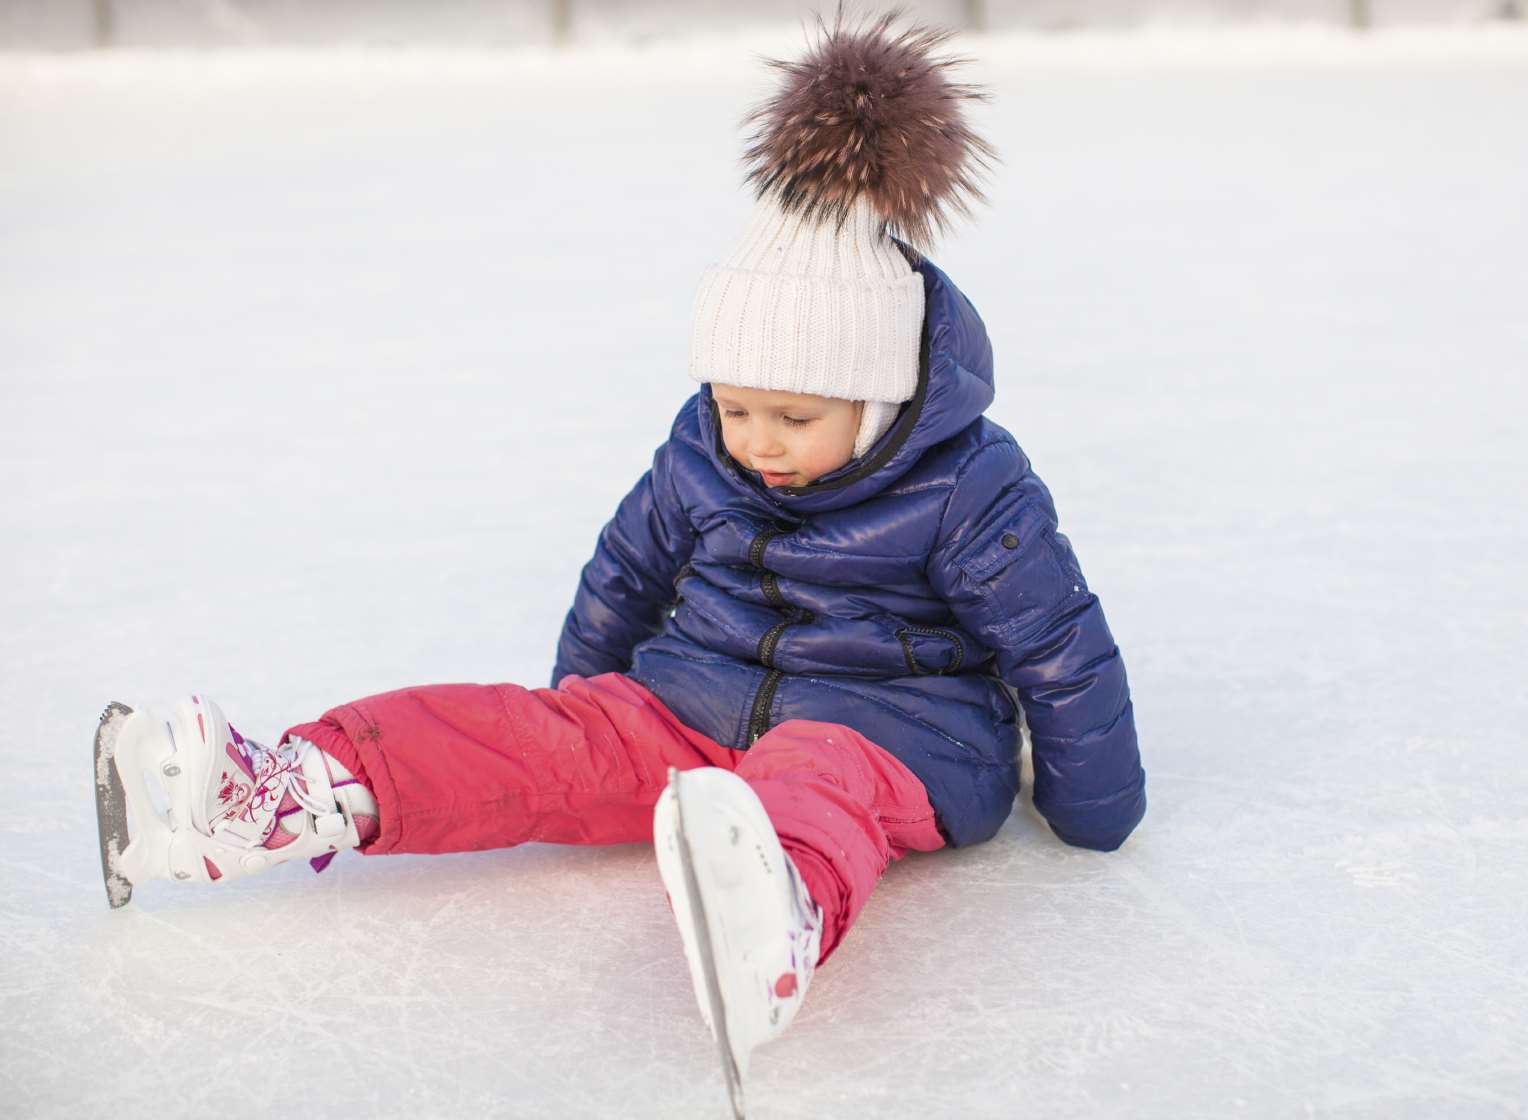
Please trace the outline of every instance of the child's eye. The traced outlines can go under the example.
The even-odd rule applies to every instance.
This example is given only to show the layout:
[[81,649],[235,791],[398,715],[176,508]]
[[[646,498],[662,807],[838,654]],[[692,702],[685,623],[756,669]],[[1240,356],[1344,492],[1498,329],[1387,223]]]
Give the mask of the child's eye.
[[799,419],[786,416],[782,417],[783,421],[787,426],[794,427],[804,426],[812,422],[813,418],[803,418]]
[[723,415],[729,418],[739,418],[747,415],[743,410],[724,410]]

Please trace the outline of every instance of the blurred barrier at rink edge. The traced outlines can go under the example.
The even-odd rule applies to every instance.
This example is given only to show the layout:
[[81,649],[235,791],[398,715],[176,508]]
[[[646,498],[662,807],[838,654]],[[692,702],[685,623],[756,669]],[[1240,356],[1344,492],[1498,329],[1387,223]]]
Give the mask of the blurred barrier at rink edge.
[[[485,0],[302,0],[0,0],[0,50],[83,50],[107,48],[303,46],[345,45],[494,47],[652,41],[775,24],[792,24],[835,7],[835,0]],[[1179,26],[1205,27],[1256,24],[1296,24],[1364,29],[1409,25],[1451,25],[1525,21],[1528,0],[906,0],[900,3],[855,3],[847,6],[853,15],[899,7],[914,19],[971,32]]]

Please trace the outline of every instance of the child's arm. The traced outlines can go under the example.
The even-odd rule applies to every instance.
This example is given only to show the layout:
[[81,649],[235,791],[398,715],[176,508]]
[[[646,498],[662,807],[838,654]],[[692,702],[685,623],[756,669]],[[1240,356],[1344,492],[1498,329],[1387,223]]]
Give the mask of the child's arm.
[[587,677],[606,672],[623,672],[630,667],[633,648],[659,630],[664,616],[676,597],[673,580],[694,549],[695,533],[673,487],[672,458],[679,453],[671,440],[657,450],[652,467],[640,478],[602,530],[593,556],[583,569],[574,602],[566,618],[558,646],[552,686],[572,672]]
[[930,578],[961,624],[997,653],[996,673],[1017,691],[1030,728],[1035,776],[1034,803],[1059,837],[1071,844],[1101,850],[1117,849],[1145,812],[1144,783],[1124,666],[1097,599],[1088,589],[1068,540],[1058,532],[1052,497],[1015,443],[1005,440],[984,445],[963,465],[942,520],[939,539],[929,565]]

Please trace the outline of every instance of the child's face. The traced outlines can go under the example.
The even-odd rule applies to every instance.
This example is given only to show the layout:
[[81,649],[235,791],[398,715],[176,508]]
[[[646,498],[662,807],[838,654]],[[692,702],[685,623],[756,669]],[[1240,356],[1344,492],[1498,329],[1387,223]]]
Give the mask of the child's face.
[[712,382],[712,393],[720,411],[724,444],[729,454],[743,467],[760,472],[767,486],[806,485],[844,465],[851,459],[864,403],[807,394],[729,386]]

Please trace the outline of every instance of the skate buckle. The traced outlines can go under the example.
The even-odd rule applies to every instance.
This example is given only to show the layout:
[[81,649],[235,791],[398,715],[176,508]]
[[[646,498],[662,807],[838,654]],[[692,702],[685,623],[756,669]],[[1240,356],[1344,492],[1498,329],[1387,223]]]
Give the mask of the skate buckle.
[[260,846],[270,831],[257,822],[248,822],[235,818],[222,822],[214,827],[211,838],[215,841],[227,843],[234,847],[251,848]]
[[325,838],[332,838],[343,835],[346,831],[348,826],[344,816],[340,811],[327,814],[315,816],[314,821],[315,832],[319,836]]

